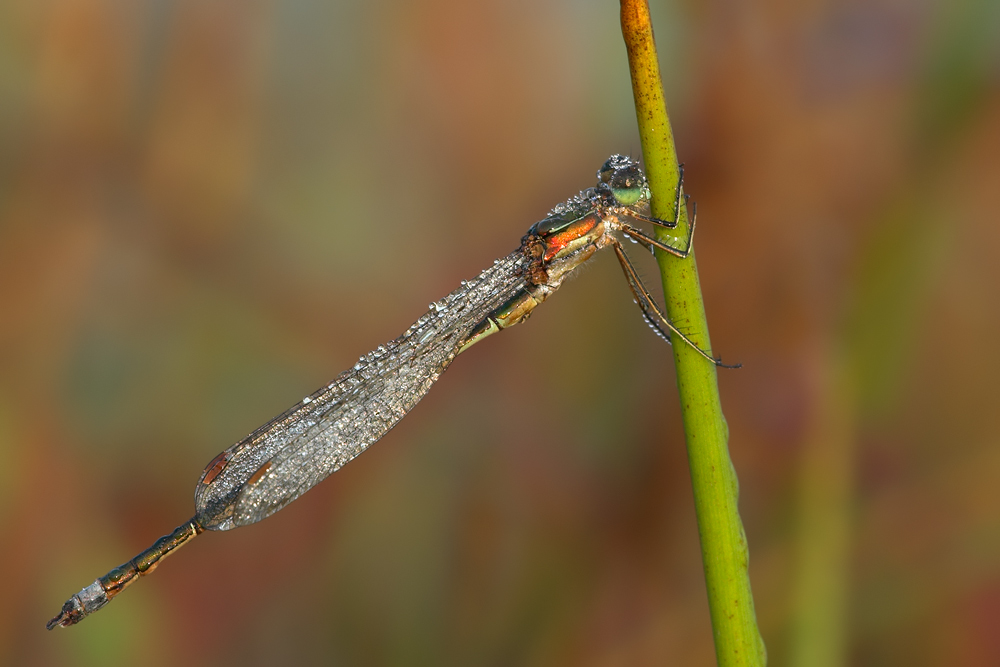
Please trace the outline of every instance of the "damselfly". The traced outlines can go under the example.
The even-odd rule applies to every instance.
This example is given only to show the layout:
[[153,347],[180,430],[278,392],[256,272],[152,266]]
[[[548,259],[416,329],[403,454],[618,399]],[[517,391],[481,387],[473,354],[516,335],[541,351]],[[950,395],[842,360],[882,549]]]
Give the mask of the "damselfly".
[[689,256],[695,225],[694,216],[684,249],[667,245],[625,221],[641,221],[665,228],[675,228],[682,200],[683,171],[676,195],[674,221],[655,218],[649,214],[650,191],[638,163],[615,154],[599,169],[597,185],[556,206],[523,237],[520,247],[436,303],[401,336],[362,357],[356,365],[216,457],[205,469],[195,489],[196,516],[131,560],[114,569],[70,598],[46,628],[72,625],[101,608],[142,575],[152,572],[162,559],[206,529],[220,531],[255,523],[286,506],[381,438],[415,406],[458,354],[490,335],[524,321],[536,307],[558,289],[565,278],[602,248],[613,247],[636,301],[649,325],[669,343],[670,332],[715,365],[725,365],[702,350],[662,314],[625,253],[617,234],[624,235],[651,250],[655,247],[681,258]]

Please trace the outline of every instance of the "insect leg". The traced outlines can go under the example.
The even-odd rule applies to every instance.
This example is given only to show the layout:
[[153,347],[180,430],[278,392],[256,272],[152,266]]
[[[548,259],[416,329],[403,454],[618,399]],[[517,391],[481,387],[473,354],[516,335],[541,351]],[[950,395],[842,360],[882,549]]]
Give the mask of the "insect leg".
[[717,366],[727,368],[740,368],[742,364],[730,365],[722,363],[721,359],[715,358],[701,348],[667,319],[657,306],[652,296],[642,283],[633,265],[626,255],[620,242],[615,239],[613,245],[628,284],[647,322],[656,331],[669,342],[669,332],[672,332],[706,359],[710,361]]

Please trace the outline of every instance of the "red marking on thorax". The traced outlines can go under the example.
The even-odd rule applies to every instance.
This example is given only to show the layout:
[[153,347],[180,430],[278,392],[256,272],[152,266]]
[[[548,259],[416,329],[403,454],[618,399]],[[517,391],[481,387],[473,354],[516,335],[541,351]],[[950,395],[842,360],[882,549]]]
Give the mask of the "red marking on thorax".
[[596,215],[591,214],[573,223],[564,230],[545,239],[546,246],[543,261],[548,262],[573,241],[583,236],[591,231],[596,225],[598,220]]

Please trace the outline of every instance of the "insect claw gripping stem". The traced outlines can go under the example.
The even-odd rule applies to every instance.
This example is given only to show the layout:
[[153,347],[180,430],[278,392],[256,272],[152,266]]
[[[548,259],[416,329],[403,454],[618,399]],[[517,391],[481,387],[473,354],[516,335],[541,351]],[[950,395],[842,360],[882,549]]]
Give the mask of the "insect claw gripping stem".
[[[690,255],[697,221],[697,203],[694,201],[692,215],[687,237],[687,244],[683,250],[664,243],[626,223],[621,223],[621,231],[630,238],[640,243],[650,251],[655,247],[681,259],[685,259]],[[625,211],[625,215],[636,220],[646,222],[662,228],[673,229],[677,228],[680,211],[680,204],[682,195],[686,205],[691,196],[683,192],[683,184],[684,172],[683,165],[679,165],[680,175],[676,192],[674,220],[669,221],[642,214],[635,211]]]

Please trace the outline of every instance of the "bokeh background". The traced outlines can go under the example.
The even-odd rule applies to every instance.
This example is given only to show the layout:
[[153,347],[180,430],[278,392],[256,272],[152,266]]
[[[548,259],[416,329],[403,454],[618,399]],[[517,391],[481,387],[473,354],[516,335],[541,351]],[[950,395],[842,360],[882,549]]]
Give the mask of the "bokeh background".
[[[369,452],[272,519],[229,533],[204,535],[102,612],[71,629],[43,630],[67,597],[192,515],[192,490],[204,465],[224,448],[402,331],[434,301],[516,246],[527,227],[557,202],[593,183],[595,170],[611,152],[640,153],[615,2],[61,0],[0,3],[0,571],[0,663],[7,665],[599,665],[710,665],[715,660],[670,353],[642,322],[612,256],[599,257],[529,321],[465,353],[411,415]],[[719,373],[749,545],[757,616],[774,665],[1000,665],[1000,86],[1000,2],[879,0],[801,3],[653,2],[652,11],[677,142],[699,210],[698,256],[715,350],[745,368]],[[653,285],[658,273],[649,257],[637,257]]]

